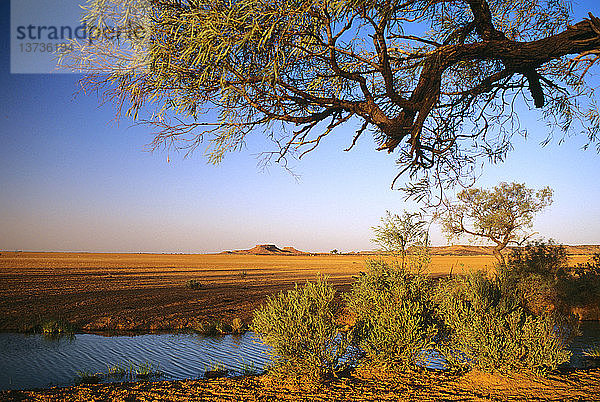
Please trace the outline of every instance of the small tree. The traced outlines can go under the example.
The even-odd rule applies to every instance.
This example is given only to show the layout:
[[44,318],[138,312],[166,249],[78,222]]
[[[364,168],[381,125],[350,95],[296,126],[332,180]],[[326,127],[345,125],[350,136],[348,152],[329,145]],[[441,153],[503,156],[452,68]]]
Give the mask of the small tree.
[[372,241],[378,245],[380,251],[401,257],[402,264],[402,268],[406,268],[406,258],[408,251],[411,247],[420,249],[428,247],[428,238],[427,223],[419,213],[412,213],[405,211],[400,215],[386,211],[386,216],[381,219],[381,225],[372,227],[375,235]]
[[552,203],[553,192],[551,188],[545,187],[537,191],[527,187],[523,184],[503,182],[489,190],[476,188],[462,190],[457,196],[457,202],[449,203],[440,215],[443,230],[447,233],[449,238],[458,237],[466,235],[496,243],[493,252],[499,263],[505,266],[505,261],[501,251],[509,244],[521,244],[534,234],[528,232],[532,225],[534,215]]

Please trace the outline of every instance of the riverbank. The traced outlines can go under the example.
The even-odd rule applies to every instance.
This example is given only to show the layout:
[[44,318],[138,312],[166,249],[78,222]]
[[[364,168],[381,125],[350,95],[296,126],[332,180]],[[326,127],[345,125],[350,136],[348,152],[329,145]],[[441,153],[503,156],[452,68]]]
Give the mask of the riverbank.
[[361,370],[344,379],[337,379],[315,388],[301,383],[283,382],[265,375],[208,380],[196,380],[87,385],[32,391],[14,391],[0,392],[0,399],[10,401],[30,400],[35,401],[83,401],[118,400],[124,401],[145,400],[177,401],[190,400],[233,401],[326,401],[343,400],[366,401],[404,400],[427,401],[515,401],[519,400],[538,401],[593,401],[599,399],[600,379],[600,369],[591,369],[549,374],[548,378],[522,373],[509,375],[489,374],[473,371],[460,376],[425,370],[418,372],[403,373],[388,375],[375,371]]

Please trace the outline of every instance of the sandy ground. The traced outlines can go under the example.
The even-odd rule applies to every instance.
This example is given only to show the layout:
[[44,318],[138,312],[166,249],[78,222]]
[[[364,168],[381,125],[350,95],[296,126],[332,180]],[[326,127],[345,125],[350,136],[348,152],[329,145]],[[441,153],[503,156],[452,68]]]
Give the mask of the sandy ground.
[[323,385],[315,386],[272,378],[267,376],[230,378],[226,379],[127,383],[103,385],[89,385],[33,391],[20,391],[0,392],[0,400],[65,401],[182,401],[186,400],[202,401],[206,400],[215,401],[596,401],[600,400],[600,368],[591,370],[554,374],[547,377],[540,377],[530,374],[517,374],[511,375],[489,374],[473,371],[461,376],[452,376],[437,372],[409,372],[390,375],[360,371],[347,378],[334,380]]
[[[229,323],[236,317],[247,323],[251,322],[252,313],[269,295],[324,274],[341,289],[347,289],[359,271],[364,270],[365,255],[310,255],[288,256],[266,255],[202,255],[55,253],[2,252],[0,256],[0,331],[26,331],[47,319],[60,319],[75,323],[80,330],[89,331],[117,330],[146,332],[189,328],[195,321],[211,321],[222,320]],[[433,256],[430,270],[433,277],[467,269],[490,268],[494,261],[492,256]],[[198,280],[203,286],[195,290],[186,288],[186,282],[192,279]]]

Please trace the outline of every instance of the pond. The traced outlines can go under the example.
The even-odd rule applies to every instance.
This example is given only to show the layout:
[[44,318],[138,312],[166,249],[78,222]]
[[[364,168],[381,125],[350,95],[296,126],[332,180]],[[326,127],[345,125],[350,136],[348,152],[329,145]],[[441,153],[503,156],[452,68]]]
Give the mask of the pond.
[[248,332],[242,335],[229,335],[212,337],[190,334],[155,334],[131,336],[105,336],[90,334],[77,334],[71,337],[63,337],[56,339],[49,339],[39,335],[33,335],[10,333],[0,333],[0,389],[26,389],[73,385],[79,372],[96,373],[108,373],[108,367],[118,365],[127,369],[142,366],[147,363],[162,373],[157,380],[170,380],[202,377],[206,371],[218,367],[230,370],[229,375],[236,375],[251,371],[261,371],[270,360],[267,347],[261,343],[254,333]]
[[[260,372],[270,361],[269,348],[262,343],[254,333],[248,332],[242,335],[230,335],[211,337],[189,334],[159,334],[109,337],[91,334],[81,334],[52,340],[42,336],[10,333],[0,333],[0,390],[40,388],[73,385],[79,372],[98,373],[108,373],[108,366],[135,367],[147,362],[163,374],[157,380],[171,380],[203,377],[204,373],[219,366],[229,370],[228,375],[240,375],[251,371]],[[592,345],[600,345],[600,321],[581,323],[582,336],[576,338],[571,346],[573,355],[569,366],[585,367],[583,352]],[[443,368],[443,361],[431,362],[431,368]],[[103,381],[118,380],[114,378],[104,378]]]

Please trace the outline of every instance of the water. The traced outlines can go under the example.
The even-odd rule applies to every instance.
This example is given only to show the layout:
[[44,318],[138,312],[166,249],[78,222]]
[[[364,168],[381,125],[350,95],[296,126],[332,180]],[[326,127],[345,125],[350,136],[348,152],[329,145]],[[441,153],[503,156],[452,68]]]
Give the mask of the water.
[[239,336],[230,335],[215,337],[207,337],[189,334],[169,334],[108,337],[90,334],[78,334],[71,338],[47,339],[40,335],[30,335],[10,333],[0,333],[0,389],[26,389],[73,385],[79,371],[94,373],[107,373],[109,365],[119,364],[125,366],[147,362],[157,365],[163,375],[157,379],[170,380],[202,377],[205,371],[219,364],[230,370],[230,374],[241,374],[244,367],[260,371],[270,360],[267,347],[261,343],[254,333],[248,332]]
[[573,353],[569,366],[579,368],[584,368],[588,366],[589,360],[584,357],[583,353],[592,346],[600,345],[600,321],[584,321],[579,324],[582,335],[575,338],[570,346],[570,349]]
[[[254,333],[248,332],[238,336],[230,335],[214,337],[186,334],[170,334],[108,337],[90,334],[78,334],[71,338],[65,337],[53,340],[39,335],[30,335],[10,333],[0,333],[0,389],[26,389],[73,385],[78,371],[107,373],[109,365],[119,364],[126,367],[130,364],[148,362],[159,365],[159,370],[164,374],[157,379],[170,380],[202,377],[205,371],[214,367],[217,363],[230,370],[230,375],[242,374],[244,367],[260,371],[270,360],[268,347],[261,343]],[[575,367],[585,367],[587,363],[582,353],[589,347],[600,343],[600,321],[581,323],[582,336],[576,338],[571,346],[573,354],[569,365]],[[444,369],[443,357],[433,354],[427,368]]]

